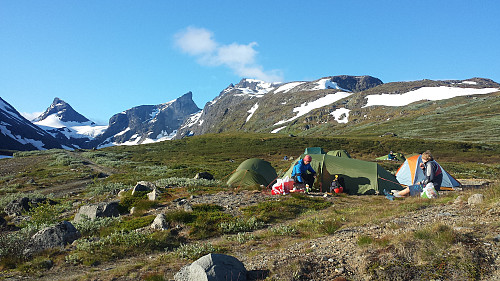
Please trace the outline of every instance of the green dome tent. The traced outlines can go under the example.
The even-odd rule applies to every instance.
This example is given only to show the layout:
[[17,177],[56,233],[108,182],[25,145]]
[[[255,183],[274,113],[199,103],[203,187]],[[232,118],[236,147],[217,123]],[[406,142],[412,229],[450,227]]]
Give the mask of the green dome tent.
[[[344,179],[344,192],[353,195],[358,194],[383,194],[384,188],[388,191],[396,189],[400,190],[404,188],[397,181],[396,177],[376,163],[345,157],[338,157],[326,154],[309,154],[312,158],[311,166],[317,173],[317,177],[314,185],[319,191],[319,185],[321,184],[323,192],[329,191],[329,187],[336,174]],[[290,177],[294,166],[297,162],[295,161],[284,175]],[[299,157],[301,159],[306,155],[304,154]]]
[[324,151],[321,147],[308,147],[310,148],[306,148],[304,154],[327,154]]
[[332,150],[327,152],[327,155],[330,155],[338,157],[342,157],[351,158],[349,154],[346,150]]
[[228,180],[227,183],[230,186],[245,186],[262,185],[266,186],[270,185],[273,181],[277,179],[277,174],[275,170],[270,163],[264,160],[256,158],[252,158],[246,160],[242,162]]
[[[395,159],[391,161],[399,161],[404,162],[406,159],[404,155],[405,154],[399,153],[393,153],[393,154],[395,158]],[[384,155],[384,156],[379,157],[374,160],[381,160],[381,161],[385,160],[389,160],[388,155]]]

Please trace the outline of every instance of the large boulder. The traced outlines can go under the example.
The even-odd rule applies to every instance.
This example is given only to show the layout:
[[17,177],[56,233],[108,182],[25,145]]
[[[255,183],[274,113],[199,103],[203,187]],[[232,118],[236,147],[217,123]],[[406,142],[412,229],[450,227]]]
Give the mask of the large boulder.
[[175,274],[174,279],[177,281],[247,281],[247,271],[244,266],[243,263],[234,257],[222,254],[209,254],[202,257],[193,263],[182,268],[179,272]]
[[168,229],[168,222],[167,222],[165,214],[158,214],[151,225],[152,230],[153,229],[160,230],[164,230]]
[[25,253],[28,255],[40,252],[47,249],[56,248],[64,248],[68,244],[70,244],[77,239],[81,237],[80,233],[70,222],[66,221],[62,221],[54,226],[48,227],[41,230],[36,233],[30,240],[29,245]]
[[80,208],[74,219],[75,222],[79,222],[87,218],[93,220],[98,217],[116,217],[120,215],[118,208],[118,201],[114,201],[112,202],[103,202],[95,204],[82,206]]
[[468,199],[468,204],[471,205],[475,205],[482,204],[484,200],[484,195],[482,194],[472,194]]
[[133,189],[132,191],[132,195],[135,195],[136,192],[141,191],[149,191],[153,190],[156,186],[153,183],[145,181],[139,181],[141,182],[137,182],[137,183]]

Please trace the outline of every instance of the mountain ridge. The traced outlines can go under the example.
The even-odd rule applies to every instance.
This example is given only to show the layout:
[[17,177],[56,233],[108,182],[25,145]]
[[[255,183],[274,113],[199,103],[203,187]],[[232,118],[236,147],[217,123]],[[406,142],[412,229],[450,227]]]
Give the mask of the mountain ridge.
[[[459,139],[478,141],[482,139],[499,141],[500,131],[490,124],[498,124],[495,115],[500,107],[498,96],[500,84],[490,79],[477,77],[463,80],[425,80],[383,83],[380,79],[370,76],[359,76],[339,75],[323,77],[312,81],[296,81],[284,83],[271,83],[253,79],[242,79],[236,84],[230,84],[200,110],[192,100],[192,92],[188,92],[175,100],[157,105],[140,105],[111,116],[108,126],[99,126],[74,110],[70,105],[57,97],[44,113],[34,120],[35,125],[49,133],[59,143],[46,146],[52,148],[61,147],[69,149],[86,148],[97,148],[115,145],[135,145],[210,133],[237,132],[276,133],[306,136],[310,135],[325,136],[344,135],[371,136],[389,133],[403,137],[440,137],[435,134],[426,134],[420,124],[427,124],[433,130],[445,131]],[[12,144],[13,138],[2,142],[1,149],[44,149],[44,146],[31,146]],[[458,107],[466,120],[454,114]],[[481,131],[473,123],[484,125]],[[32,126],[26,123],[22,126]]]

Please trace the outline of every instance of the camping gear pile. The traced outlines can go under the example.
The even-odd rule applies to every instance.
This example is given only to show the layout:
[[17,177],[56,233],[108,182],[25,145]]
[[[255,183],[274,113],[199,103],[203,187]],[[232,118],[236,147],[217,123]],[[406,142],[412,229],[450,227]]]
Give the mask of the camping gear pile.
[[300,188],[294,187],[294,180],[287,177],[286,177],[282,179],[277,179],[277,181],[272,187],[271,194],[274,195],[284,195],[295,192],[305,192],[305,190]]

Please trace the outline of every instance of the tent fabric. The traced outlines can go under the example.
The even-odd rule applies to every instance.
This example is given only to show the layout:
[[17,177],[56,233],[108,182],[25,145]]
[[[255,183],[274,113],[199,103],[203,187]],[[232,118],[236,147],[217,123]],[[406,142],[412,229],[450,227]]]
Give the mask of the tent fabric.
[[[395,160],[400,161],[405,161],[406,159],[404,155],[405,154],[399,153],[393,153],[395,157]],[[382,156],[375,159],[377,160],[389,160],[388,155],[384,155],[386,156]]]
[[308,147],[310,148],[306,148],[304,154],[327,154],[324,151],[321,147]]
[[[422,161],[421,154],[419,155],[415,155],[406,159],[404,163],[400,166],[396,174],[396,178],[401,184],[408,185],[412,185],[425,179],[425,176],[422,169],[419,168],[420,163],[424,163]],[[454,178],[449,174],[438,164],[442,171],[443,179],[441,187],[459,187],[461,184]]]
[[262,185],[266,186],[270,185],[273,181],[277,179],[277,174],[275,170],[270,163],[264,160],[256,158],[252,158],[246,160],[242,162],[228,180],[227,183],[230,186],[243,186]]
[[[364,161],[356,159],[344,157],[339,157],[326,154],[310,154],[312,158],[311,166],[317,172],[317,176],[314,187],[323,192],[327,191],[336,174],[344,179],[344,192],[352,195],[369,194],[383,194],[383,190],[402,190],[403,188],[397,181],[394,175],[390,173],[376,163]],[[291,173],[296,162],[294,162],[284,176],[290,177]],[[299,160],[303,158],[305,154],[300,156]]]
[[344,157],[351,158],[349,154],[346,150],[332,150],[327,152],[327,155],[330,155],[338,157]]

